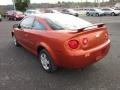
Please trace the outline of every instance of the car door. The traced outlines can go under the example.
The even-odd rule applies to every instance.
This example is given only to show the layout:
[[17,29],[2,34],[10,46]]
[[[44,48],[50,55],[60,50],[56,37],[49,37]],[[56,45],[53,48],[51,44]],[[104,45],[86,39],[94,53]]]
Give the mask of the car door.
[[95,15],[95,11],[96,10],[92,9],[90,11],[92,15]]
[[44,33],[45,33],[46,29],[44,24],[43,24],[42,20],[39,20],[36,18],[33,23],[32,28],[32,30],[28,31],[25,32],[28,34],[25,38],[27,38],[28,42],[27,40],[27,44],[31,52],[36,53],[36,45],[38,41],[41,41],[41,34]]
[[103,9],[106,15],[112,14],[110,13],[112,12],[108,9]]
[[111,13],[109,9],[105,9],[107,15],[109,15]]
[[14,29],[14,34],[18,42],[21,44],[23,43],[22,39],[24,36],[24,31],[22,29],[18,27],[19,25],[18,23],[17,27],[12,28]]
[[24,47],[28,48],[28,38],[27,38],[29,34],[28,32],[31,30],[33,22],[34,22],[34,17],[33,16],[31,17],[27,17],[20,22],[21,32],[22,32],[20,38],[21,38],[21,42]]

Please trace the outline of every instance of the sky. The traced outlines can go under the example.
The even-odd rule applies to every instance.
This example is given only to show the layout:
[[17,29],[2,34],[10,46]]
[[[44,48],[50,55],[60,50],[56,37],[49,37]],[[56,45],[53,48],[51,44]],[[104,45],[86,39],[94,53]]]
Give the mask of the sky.
[[[31,0],[31,3],[47,3],[45,2],[51,3],[55,3],[59,1],[62,2],[62,1],[69,2],[67,1],[72,2],[79,2],[83,1],[83,2],[87,0]],[[12,0],[0,0],[0,5],[5,5],[12,4]],[[95,0],[89,0],[87,1],[93,2]],[[105,0],[103,1],[107,1],[109,0]],[[103,0],[98,0],[101,1]]]

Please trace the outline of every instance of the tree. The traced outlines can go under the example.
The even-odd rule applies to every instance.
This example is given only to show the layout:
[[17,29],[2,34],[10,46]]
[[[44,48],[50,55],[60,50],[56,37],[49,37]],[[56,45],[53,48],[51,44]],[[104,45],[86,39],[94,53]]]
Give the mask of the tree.
[[25,11],[28,6],[29,6],[30,2],[30,0],[13,0],[15,4],[16,10]]

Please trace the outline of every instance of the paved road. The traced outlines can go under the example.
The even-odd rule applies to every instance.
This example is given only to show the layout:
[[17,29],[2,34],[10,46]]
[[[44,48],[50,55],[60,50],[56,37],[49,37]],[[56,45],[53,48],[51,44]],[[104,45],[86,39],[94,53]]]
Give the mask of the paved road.
[[61,69],[56,72],[52,74],[49,74],[43,71],[39,64],[36,57],[21,47],[15,47],[13,44],[10,33],[12,26],[15,22],[9,21],[4,21],[0,23],[0,90],[120,90],[120,23],[116,22],[112,23],[112,22],[107,24],[109,29],[111,41],[112,42],[111,49],[108,55],[101,61],[81,71],[82,70],[71,70]]

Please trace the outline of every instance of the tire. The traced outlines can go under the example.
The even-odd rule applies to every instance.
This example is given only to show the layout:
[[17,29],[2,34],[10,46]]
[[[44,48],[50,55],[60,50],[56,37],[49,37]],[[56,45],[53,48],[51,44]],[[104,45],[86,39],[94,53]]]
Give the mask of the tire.
[[85,14],[88,16],[90,16],[90,14],[88,13]]
[[77,13],[74,15],[77,17],[79,17],[79,14]]
[[52,57],[50,55],[47,50],[43,49],[40,51],[39,52],[39,60],[41,64],[43,69],[47,72],[52,73],[50,72],[55,72],[57,70],[57,66],[53,63]]
[[113,12],[112,11],[111,16],[115,16],[115,13]]
[[18,47],[19,46],[20,46],[16,39],[16,38],[13,34],[12,38],[13,38],[14,45]]
[[97,13],[94,15],[98,17],[100,15]]
[[17,21],[17,18],[14,17],[13,20],[16,21]]
[[8,18],[9,22],[11,19],[9,16]]

